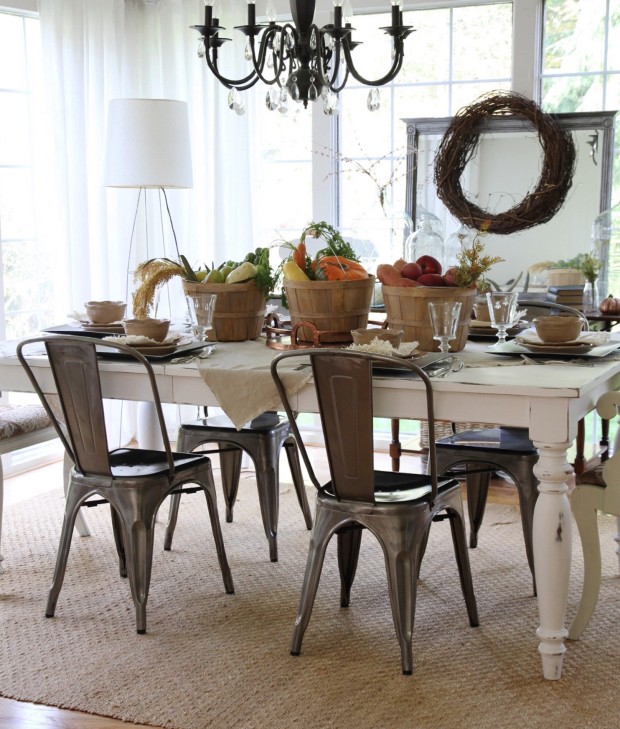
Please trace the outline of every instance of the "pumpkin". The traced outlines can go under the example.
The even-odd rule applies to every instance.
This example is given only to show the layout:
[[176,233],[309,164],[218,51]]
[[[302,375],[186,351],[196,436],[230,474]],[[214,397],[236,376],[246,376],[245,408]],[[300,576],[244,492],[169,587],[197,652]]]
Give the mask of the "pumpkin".
[[368,277],[368,273],[364,267],[359,263],[341,256],[324,256],[313,263],[314,268],[317,279],[332,281],[343,280],[363,280]]
[[610,294],[609,296],[602,301],[599,307],[601,313],[609,315],[620,315],[620,298],[617,298]]

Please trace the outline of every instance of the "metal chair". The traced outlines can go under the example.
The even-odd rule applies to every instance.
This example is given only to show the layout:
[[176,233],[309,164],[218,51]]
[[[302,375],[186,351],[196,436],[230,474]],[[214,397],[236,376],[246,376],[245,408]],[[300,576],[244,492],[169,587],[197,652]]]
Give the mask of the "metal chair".
[[[151,574],[155,521],[157,512],[164,499],[187,483],[197,484],[191,491],[201,490],[205,493],[217,554],[226,592],[233,593],[234,588],[222,538],[210,461],[206,456],[172,452],[167,435],[154,373],[148,361],[139,353],[129,347],[86,337],[52,336],[26,340],[17,346],[17,355],[44,407],[73,465],[70,472],[63,523],[54,576],[45,611],[46,617],[53,617],[65,574],[73,527],[81,505],[110,504],[113,530],[119,559],[119,570],[122,577],[128,576],[135,609],[137,633],[146,632],[146,610]],[[151,386],[152,397],[165,451],[120,448],[109,451],[108,446],[97,351],[120,353],[139,362],[146,370]],[[27,361],[29,346],[44,343],[53,378],[53,384],[46,376],[47,370]],[[49,400],[52,389],[60,401],[62,420],[52,410]]]
[[[296,442],[287,419],[276,412],[265,412],[239,431],[225,414],[207,417],[180,425],[177,438],[177,450],[189,452],[206,443],[218,443],[223,489],[226,506],[226,522],[233,522],[233,507],[237,497],[243,451],[247,452],[254,464],[262,519],[269,545],[270,559],[274,562],[278,560],[277,533],[279,495],[279,457],[283,446],[288,460],[297,497],[308,529],[312,527],[312,518],[306,495]],[[175,528],[180,500],[180,495],[172,495],[169,513],[169,520],[165,536],[164,549],[170,549]]]
[[[402,670],[405,675],[413,672],[412,643],[419,564],[431,522],[443,518],[449,518],[460,579],[471,626],[478,626],[477,608],[471,577],[459,483],[453,479],[438,480],[434,439],[429,450],[430,474],[402,473],[374,470],[372,365],[391,365],[390,357],[343,350],[317,349],[282,353],[273,360],[271,367],[275,382],[287,414],[292,418],[292,409],[278,373],[278,364],[292,357],[310,357],[317,395],[331,478],[325,485],[318,482],[294,419],[290,423],[299,442],[301,453],[311,479],[317,489],[316,508],[307,563],[290,651],[292,655],[300,654],[303,637],[311,615],[327,546],[332,536],[337,535],[341,590],[340,605],[348,607],[358,559],[362,529],[367,528],[380,542],[385,558],[392,614],[401,651]],[[407,361],[406,366],[421,379],[426,391],[429,428],[434,433],[432,383],[421,368]]]
[[[595,609],[600,588],[602,571],[600,542],[597,524],[598,511],[616,516],[618,520],[618,533],[615,538],[620,543],[620,430],[616,436],[614,455],[604,463],[578,476],[575,489],[571,496],[571,506],[581,539],[584,561],[584,579],[581,598],[578,610],[570,626],[568,635],[570,639],[577,640],[589,622]],[[602,396],[597,403],[597,412],[602,419],[609,420],[618,414],[620,406],[620,392],[610,392]],[[620,545],[615,549],[618,556],[620,571]]]
[[[526,553],[533,580],[534,595],[536,588],[534,569],[532,528],[534,510],[538,494],[538,480],[532,471],[538,460],[538,453],[530,438],[526,428],[487,428],[477,430],[466,430],[438,440],[436,444],[438,469],[441,474],[450,473],[455,466],[464,465],[467,491],[467,503],[470,526],[470,548],[477,547],[478,532],[482,523],[491,475],[495,471],[506,473],[515,484],[518,492]],[[589,329],[588,320],[583,313],[571,307],[539,300],[521,300],[518,307],[532,313],[537,309],[561,311],[582,318],[585,332]]]

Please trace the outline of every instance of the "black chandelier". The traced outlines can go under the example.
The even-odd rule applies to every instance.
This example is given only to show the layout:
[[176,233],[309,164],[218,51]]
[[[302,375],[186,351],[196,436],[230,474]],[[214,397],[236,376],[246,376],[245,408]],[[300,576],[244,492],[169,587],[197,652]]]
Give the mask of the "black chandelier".
[[334,22],[321,28],[314,24],[315,0],[289,0],[293,23],[277,24],[273,0],[268,0],[266,10],[267,24],[256,24],[256,5],[254,0],[248,0],[246,25],[235,27],[247,37],[245,58],[252,63],[252,70],[244,78],[230,79],[222,75],[218,68],[218,51],[223,44],[232,39],[220,37],[220,32],[227,30],[219,24],[218,0],[206,0],[204,25],[191,26],[201,34],[198,56],[205,58],[209,69],[224,86],[230,89],[228,100],[229,107],[240,114],[244,114],[244,104],[240,92],[249,89],[260,80],[269,86],[265,103],[270,110],[287,111],[289,97],[307,108],[308,102],[322,99],[324,112],[329,115],[337,113],[338,93],[344,88],[350,75],[360,83],[371,86],[367,104],[370,111],[378,109],[380,104],[378,88],[394,79],[401,69],[404,56],[404,40],[415,30],[410,26],[403,25],[402,0],[392,0],[391,25],[380,28],[392,38],[392,66],[385,75],[375,80],[367,80],[359,74],[353,63],[352,52],[360,43],[353,40],[352,13],[349,0],[338,0],[334,0]]

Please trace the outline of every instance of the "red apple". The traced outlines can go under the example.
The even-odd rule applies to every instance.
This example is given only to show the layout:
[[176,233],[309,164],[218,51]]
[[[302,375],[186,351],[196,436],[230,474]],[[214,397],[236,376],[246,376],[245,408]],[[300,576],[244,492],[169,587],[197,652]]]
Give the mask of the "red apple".
[[422,269],[422,273],[437,274],[441,275],[442,271],[442,267],[440,262],[435,258],[429,255],[423,255],[416,260],[416,262]]
[[417,280],[418,284],[426,286],[446,286],[443,278],[440,274],[432,273],[423,273]]
[[447,269],[443,276],[445,285],[448,286],[456,287],[458,286],[456,278],[456,273],[457,269],[454,267],[450,267],[452,268]]
[[403,277],[413,280],[417,280],[423,272],[421,267],[418,263],[412,262],[413,263],[408,263],[402,268],[400,272]]

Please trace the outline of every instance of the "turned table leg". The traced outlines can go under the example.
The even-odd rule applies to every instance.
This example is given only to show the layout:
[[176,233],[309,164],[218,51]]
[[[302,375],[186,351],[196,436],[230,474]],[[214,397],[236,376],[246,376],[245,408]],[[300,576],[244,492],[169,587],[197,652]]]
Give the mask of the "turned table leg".
[[533,534],[534,562],[537,587],[540,626],[537,630],[537,636],[540,640],[538,649],[542,657],[543,674],[546,679],[555,680],[561,678],[563,658],[565,650],[564,640],[568,633],[564,625],[568,595],[572,540],[572,530],[571,513],[566,480],[572,473],[572,468],[567,459],[567,450],[571,443],[548,444],[534,441],[535,446],[539,449],[539,460],[533,471],[540,482],[539,493],[534,513]]

